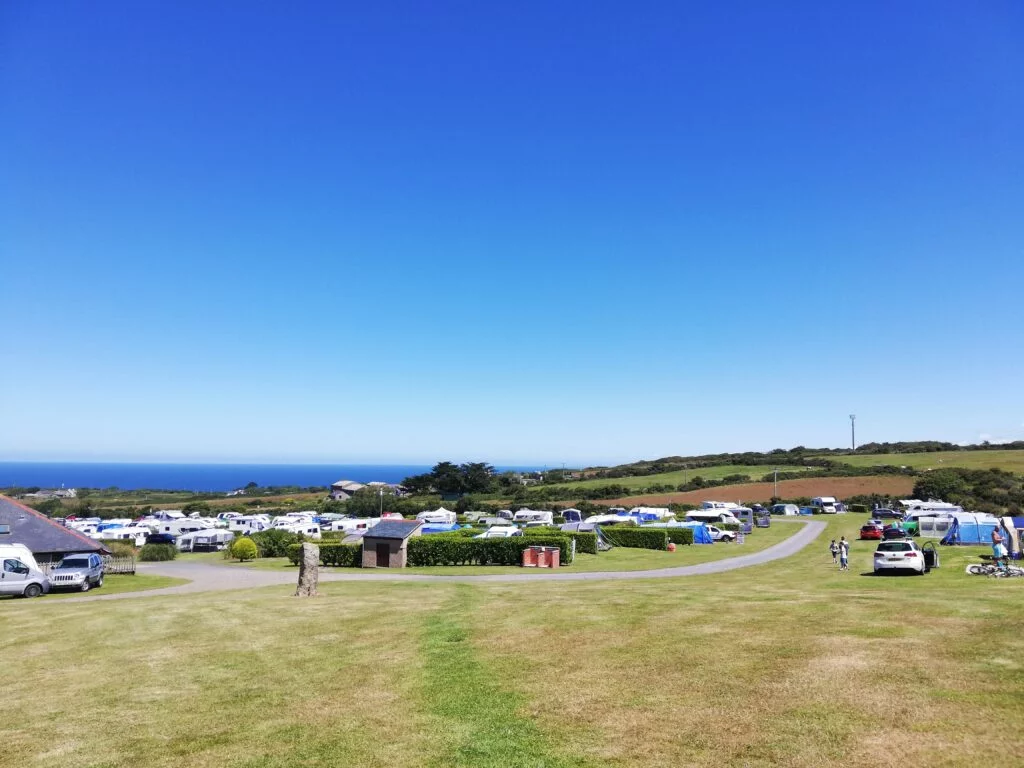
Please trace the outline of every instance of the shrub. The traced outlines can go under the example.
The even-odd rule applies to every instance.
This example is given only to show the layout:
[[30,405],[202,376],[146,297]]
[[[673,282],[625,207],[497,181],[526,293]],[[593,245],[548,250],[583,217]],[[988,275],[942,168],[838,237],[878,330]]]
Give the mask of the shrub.
[[266,558],[273,557],[287,557],[289,546],[301,542],[304,538],[299,534],[279,529],[270,529],[251,534],[249,537],[256,546],[258,551],[258,556]]
[[448,565],[520,565],[522,557],[522,551],[530,546],[557,546],[560,550],[560,561],[569,565],[571,550],[570,536],[544,536],[536,535],[498,539],[472,539],[443,535],[433,535],[413,538],[408,541],[408,564],[414,567]]
[[728,523],[716,522],[711,524],[720,530],[727,531],[739,532],[741,528],[741,525],[736,523]]
[[643,528],[608,526],[601,529],[607,541],[614,546],[629,548],[643,548],[657,550],[666,550],[668,542],[667,529]]
[[694,540],[693,528],[666,528],[665,531],[670,542],[679,545],[692,545]]
[[233,541],[230,547],[230,551],[233,557],[243,562],[254,559],[258,556],[259,552],[256,544],[250,537],[242,537]]
[[124,540],[101,540],[100,543],[110,551],[113,556],[136,556],[136,547],[130,541]]
[[566,531],[548,528],[524,529],[524,537],[528,537],[532,539],[538,536],[562,536],[576,540],[576,553],[597,554],[597,534],[592,532]]
[[139,555],[139,560],[145,562],[169,561],[175,559],[178,554],[177,548],[171,544],[146,544],[141,549]]

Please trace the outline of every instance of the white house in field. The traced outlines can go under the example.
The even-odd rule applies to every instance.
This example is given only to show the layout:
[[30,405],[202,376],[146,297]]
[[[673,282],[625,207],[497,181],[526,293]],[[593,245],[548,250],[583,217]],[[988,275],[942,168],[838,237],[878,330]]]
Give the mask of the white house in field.
[[347,500],[353,496],[356,492],[366,487],[364,484],[349,480],[340,480],[331,484],[330,498],[336,500]]

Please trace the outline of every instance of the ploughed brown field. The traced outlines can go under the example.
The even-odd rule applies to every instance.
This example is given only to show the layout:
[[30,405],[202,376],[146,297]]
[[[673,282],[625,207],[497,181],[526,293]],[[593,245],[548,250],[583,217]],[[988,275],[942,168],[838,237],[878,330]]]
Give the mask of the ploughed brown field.
[[[778,496],[783,499],[800,497],[833,496],[841,500],[854,495],[876,493],[884,495],[909,498],[914,485],[914,478],[898,476],[865,476],[861,477],[812,478],[778,481]],[[626,506],[638,504],[658,505],[672,503],[688,503],[697,504],[706,500],[754,502],[767,502],[774,494],[774,483],[759,482],[707,488],[694,491],[631,496],[608,500],[594,500],[596,504],[612,506]]]

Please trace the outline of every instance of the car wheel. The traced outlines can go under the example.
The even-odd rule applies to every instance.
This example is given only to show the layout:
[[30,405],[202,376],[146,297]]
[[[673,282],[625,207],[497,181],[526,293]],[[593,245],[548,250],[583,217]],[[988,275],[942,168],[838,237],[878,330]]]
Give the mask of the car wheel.
[[27,586],[24,592],[24,597],[28,598],[32,598],[39,597],[42,593],[42,589],[40,585],[34,583]]
[[98,588],[103,586],[103,575],[101,575],[98,580],[96,586]]
[[89,578],[85,578],[80,588],[81,592],[87,592],[92,587],[88,579]]

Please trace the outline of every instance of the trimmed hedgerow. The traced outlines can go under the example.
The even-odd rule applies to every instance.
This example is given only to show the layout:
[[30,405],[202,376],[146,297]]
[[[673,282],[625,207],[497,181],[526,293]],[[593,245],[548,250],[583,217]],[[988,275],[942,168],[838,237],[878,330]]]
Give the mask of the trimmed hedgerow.
[[692,545],[694,541],[694,534],[692,528],[666,528],[665,531],[670,542],[679,545]]
[[560,563],[568,564],[571,551],[570,536],[540,536],[536,535],[506,538],[472,539],[440,534],[411,538],[408,542],[408,565],[416,567],[450,565],[517,565],[521,563],[523,550],[531,546],[545,546],[560,547]]
[[[346,567],[361,567],[362,561],[362,544],[343,544],[339,542],[319,543],[320,557],[320,563],[325,566]],[[301,544],[292,544],[287,551],[287,556],[292,565],[298,565],[301,555]]]
[[657,550],[666,550],[669,539],[665,529],[642,528],[613,526],[601,527],[604,537],[611,545],[627,548],[641,548]]
[[565,531],[557,529],[545,528],[524,529],[524,536],[532,539],[538,536],[562,536],[576,540],[576,553],[597,554],[597,534],[592,532],[570,531]]

